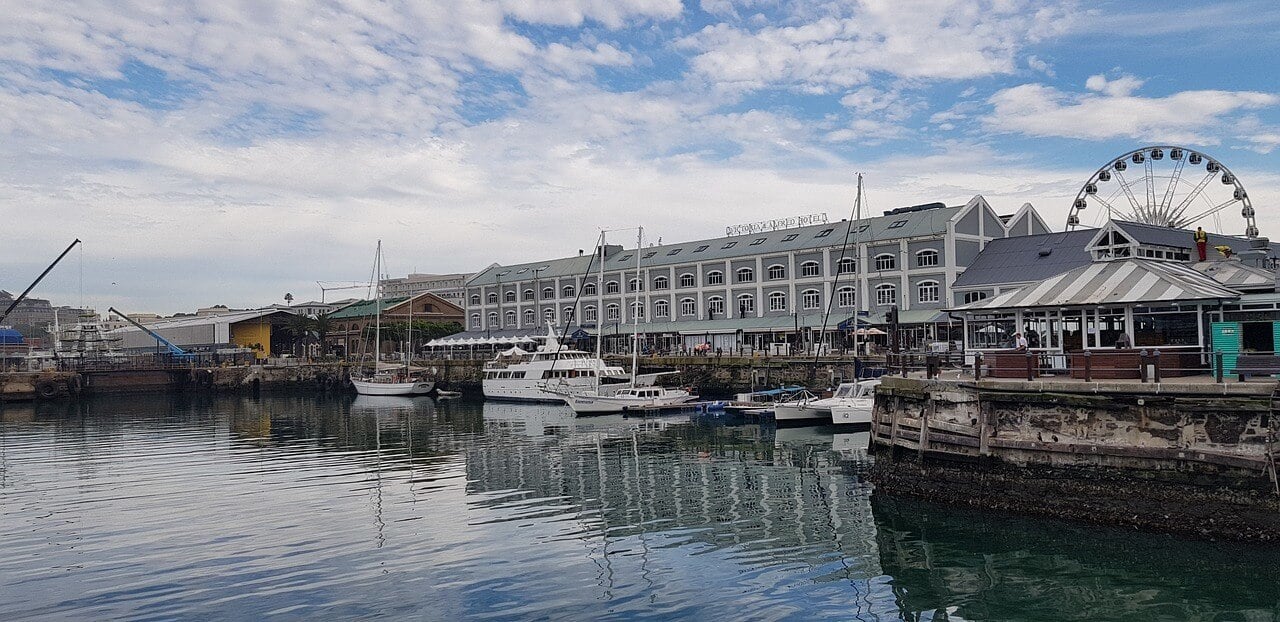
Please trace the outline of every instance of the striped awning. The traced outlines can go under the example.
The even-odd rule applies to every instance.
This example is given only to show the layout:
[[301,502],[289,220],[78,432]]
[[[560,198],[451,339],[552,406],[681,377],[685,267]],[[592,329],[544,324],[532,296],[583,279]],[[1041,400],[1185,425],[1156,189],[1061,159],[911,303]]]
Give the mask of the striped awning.
[[1274,272],[1264,268],[1247,264],[1239,260],[1231,259],[1200,262],[1193,264],[1192,268],[1229,287],[1245,290],[1270,289],[1274,288],[1276,284],[1276,277]]
[[1225,286],[1184,264],[1146,259],[1130,258],[1119,260],[1096,262],[998,296],[955,308],[954,311],[981,311],[1044,307],[1094,306],[1136,303],[1152,304],[1194,300],[1236,299],[1241,293]]

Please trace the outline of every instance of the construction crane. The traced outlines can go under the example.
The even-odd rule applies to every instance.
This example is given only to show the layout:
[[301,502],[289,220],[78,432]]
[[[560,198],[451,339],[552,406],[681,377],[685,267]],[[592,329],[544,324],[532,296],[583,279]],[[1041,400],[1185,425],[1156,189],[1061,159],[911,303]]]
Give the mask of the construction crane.
[[[327,291],[358,289],[366,289],[370,287],[368,283],[352,281],[315,281],[321,290],[321,303],[325,303],[325,296]],[[326,286],[326,283],[346,283],[346,285]]]
[[5,320],[13,311],[42,280],[75,246],[82,242],[77,237],[19,296],[18,296],[0,316],[0,325],[3,325]]
[[148,334],[164,345],[172,355],[180,357],[188,357],[193,356],[149,328],[131,318],[127,315],[113,307],[109,307],[109,311],[117,315],[121,318]]

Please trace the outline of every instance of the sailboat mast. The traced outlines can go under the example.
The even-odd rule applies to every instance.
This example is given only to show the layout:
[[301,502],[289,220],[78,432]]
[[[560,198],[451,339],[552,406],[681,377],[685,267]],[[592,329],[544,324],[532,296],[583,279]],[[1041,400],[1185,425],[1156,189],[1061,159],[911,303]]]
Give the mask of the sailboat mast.
[[[859,310],[862,304],[861,279],[862,262],[856,237],[854,243],[855,264],[854,281],[854,286],[853,339],[853,348],[855,364],[858,357],[858,324]],[[855,202],[855,209],[854,222],[860,220],[861,216],[862,188],[863,180],[862,173],[857,173],[857,192]]]
[[638,362],[639,341],[638,336],[638,322],[643,282],[640,275],[643,244],[643,227],[637,227],[636,278],[635,298],[632,304],[631,312],[633,324],[632,347],[631,386],[635,387]]
[[602,359],[603,326],[604,322],[601,318],[605,314],[603,298],[604,286],[605,232],[602,230],[598,239],[597,251],[599,267],[597,275],[597,308],[596,325],[597,333],[595,357],[597,368],[595,376],[597,391],[600,384],[600,373],[604,370],[599,366]]
[[380,358],[380,314],[381,292],[381,243],[379,239],[377,247],[375,258],[375,348],[374,372],[376,375]]

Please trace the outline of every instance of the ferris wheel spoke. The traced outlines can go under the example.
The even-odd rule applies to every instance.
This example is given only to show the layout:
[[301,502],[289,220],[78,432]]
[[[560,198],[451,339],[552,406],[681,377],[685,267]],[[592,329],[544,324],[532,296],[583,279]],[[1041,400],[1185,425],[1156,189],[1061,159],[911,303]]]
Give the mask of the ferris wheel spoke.
[[1175,224],[1175,226],[1181,227],[1195,222],[1206,216],[1217,213],[1237,201],[1235,198],[1231,198],[1204,211],[1187,218],[1180,218]]
[[1119,181],[1120,186],[1127,197],[1133,208],[1133,212],[1132,216],[1135,221],[1143,221],[1142,209],[1132,191],[1128,182],[1120,170],[1115,170],[1114,174]]
[[1186,212],[1193,202],[1203,191],[1216,175],[1216,172],[1207,172],[1205,175],[1170,214],[1170,219],[1174,221],[1183,222],[1182,215]]
[[1155,222],[1159,215],[1155,200],[1153,161],[1152,157],[1145,157],[1144,162],[1146,200],[1146,204],[1153,222]]
[[1177,160],[1175,164],[1163,197],[1160,203],[1160,211],[1165,215],[1172,218],[1172,201],[1175,190],[1180,179],[1183,168],[1185,165],[1186,157]]

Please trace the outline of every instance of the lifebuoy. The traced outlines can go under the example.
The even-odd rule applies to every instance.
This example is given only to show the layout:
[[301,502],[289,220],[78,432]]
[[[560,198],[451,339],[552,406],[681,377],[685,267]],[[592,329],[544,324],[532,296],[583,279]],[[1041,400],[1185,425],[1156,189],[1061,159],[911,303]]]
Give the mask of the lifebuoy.
[[35,385],[35,391],[38,396],[45,399],[55,398],[59,392],[59,388],[54,382],[46,380],[40,380]]

